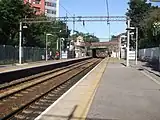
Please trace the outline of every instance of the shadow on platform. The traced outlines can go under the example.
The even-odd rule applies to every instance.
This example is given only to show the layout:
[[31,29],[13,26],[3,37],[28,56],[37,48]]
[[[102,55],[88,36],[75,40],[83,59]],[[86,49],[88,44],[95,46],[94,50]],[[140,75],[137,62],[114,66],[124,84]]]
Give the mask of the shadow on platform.
[[[160,71],[159,68],[159,63],[157,62],[148,62],[141,60],[140,61],[145,63],[145,64],[141,66],[151,68],[151,70],[159,72]],[[160,75],[156,74],[155,72],[149,71],[147,71],[156,75],[156,76],[160,77]]]
[[[74,117],[73,114],[68,116],[55,115],[51,115],[47,114],[47,115],[42,116],[46,118],[44,119],[50,119],[48,120],[53,119],[58,119],[62,120],[60,119],[65,120],[117,120],[119,119],[109,118],[90,118],[86,117],[88,118],[78,117]],[[39,120],[44,120],[40,118]]]
[[47,114],[43,115],[43,117],[37,120],[43,120],[45,117],[45,120],[49,120],[47,119],[51,120],[50,119],[54,120],[52,119],[66,120],[117,120],[119,119],[107,118],[102,119],[104,118],[92,118],[86,117],[88,118],[80,117],[76,117],[74,114],[78,106],[79,105],[75,105],[73,108],[72,112],[67,116],[59,115],[52,115],[54,114],[50,115],[52,114]]

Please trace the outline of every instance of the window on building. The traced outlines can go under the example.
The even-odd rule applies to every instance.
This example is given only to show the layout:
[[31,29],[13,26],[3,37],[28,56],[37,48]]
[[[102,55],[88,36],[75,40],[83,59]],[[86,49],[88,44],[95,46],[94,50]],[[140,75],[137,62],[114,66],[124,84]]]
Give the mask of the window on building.
[[54,10],[47,9],[47,13],[52,14],[56,14],[56,11]]
[[41,1],[40,0],[36,0],[32,3],[37,4],[41,4]]
[[53,9],[52,14],[56,14],[56,10],[55,12]]
[[52,7],[56,7],[56,3],[46,2],[45,1],[45,5],[48,6]]
[[56,7],[56,3],[52,3],[51,5],[52,7]]

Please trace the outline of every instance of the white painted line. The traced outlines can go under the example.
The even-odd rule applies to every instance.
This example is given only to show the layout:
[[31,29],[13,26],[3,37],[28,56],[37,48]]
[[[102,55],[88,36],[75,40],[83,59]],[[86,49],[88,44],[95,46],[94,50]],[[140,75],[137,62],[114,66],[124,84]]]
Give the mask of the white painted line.
[[53,107],[62,99],[71,91],[81,82],[94,70],[99,66],[99,64],[100,64],[106,59],[102,60],[98,65],[97,65],[89,72],[82,78],[73,86],[59,98],[51,105],[43,112],[36,118],[33,120],[40,120],[40,118],[44,115]]
[[159,85],[160,85],[160,82],[146,73],[143,71],[142,72],[143,74],[149,78],[154,82]]

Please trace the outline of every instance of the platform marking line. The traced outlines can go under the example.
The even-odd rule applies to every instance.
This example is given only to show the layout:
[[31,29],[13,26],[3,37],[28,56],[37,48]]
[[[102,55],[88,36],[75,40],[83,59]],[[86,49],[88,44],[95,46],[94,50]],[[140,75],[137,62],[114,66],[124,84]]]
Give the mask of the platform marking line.
[[[94,93],[97,86],[99,80],[99,76],[102,76],[100,75],[102,70],[103,69],[98,70],[100,71],[96,70],[94,71],[98,73],[94,76],[94,79],[96,80],[89,79],[90,81],[90,86],[87,86],[89,87],[83,89],[83,91],[86,91],[85,94],[82,95],[79,103],[78,106],[77,110],[75,111],[73,117],[74,115],[73,119],[75,118],[79,118],[83,119],[85,117],[83,116],[85,112],[87,107],[88,107],[88,105],[91,101],[93,94]],[[100,69],[103,63],[99,66],[98,65],[98,69],[99,67]],[[92,76],[93,73],[91,73],[89,77]]]
[[103,60],[97,65],[89,72],[82,78],[73,86],[59,98],[52,104],[44,111],[37,117],[33,120],[40,120],[40,118],[44,115],[53,107],[62,99],[71,91],[81,82],[92,72],[102,63],[105,59]]
[[[108,61],[106,64],[104,63],[105,65],[106,66],[101,69],[101,72],[98,73],[99,77],[97,78],[100,80],[95,81],[97,82],[93,84],[95,84],[94,87],[95,88],[90,98],[87,103],[86,108],[82,114],[81,116],[81,120],[85,120],[87,117],[89,111],[92,103],[93,103],[94,98],[100,84],[100,82],[102,79],[103,73],[104,73],[109,61],[108,58],[106,61]],[[101,66],[103,64],[102,62]],[[99,67],[100,67],[100,66],[99,65]],[[97,77],[97,76],[96,75],[96,77]],[[74,119],[74,118],[73,117],[73,119]]]
[[143,74],[149,78],[154,82],[159,85],[160,85],[160,82],[146,73],[143,71],[142,72]]

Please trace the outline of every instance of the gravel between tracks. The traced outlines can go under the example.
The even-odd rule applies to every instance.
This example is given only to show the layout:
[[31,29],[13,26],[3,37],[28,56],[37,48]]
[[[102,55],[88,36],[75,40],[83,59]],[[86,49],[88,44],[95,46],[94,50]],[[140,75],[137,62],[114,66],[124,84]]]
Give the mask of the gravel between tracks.
[[[29,88],[16,94],[15,95],[8,98],[4,99],[1,101],[0,102],[0,118],[1,118],[8,114],[17,109],[23,105],[34,99],[47,91],[51,88],[53,88],[61,84],[72,77],[73,76],[80,72],[81,71],[83,71],[83,69],[88,67],[92,64],[94,63],[92,62],[87,64],[86,64],[76,68],[77,69],[70,70],[70,71],[63,74],[59,76],[57,76],[49,80],[42,83],[31,88]],[[94,61],[96,61],[95,59]]]

